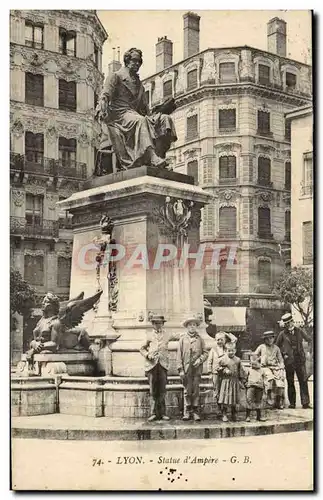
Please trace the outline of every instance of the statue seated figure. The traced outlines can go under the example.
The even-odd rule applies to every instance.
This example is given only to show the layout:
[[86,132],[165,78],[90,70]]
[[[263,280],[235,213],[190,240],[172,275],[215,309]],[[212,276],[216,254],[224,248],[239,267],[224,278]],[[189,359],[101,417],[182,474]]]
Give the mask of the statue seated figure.
[[145,165],[162,168],[167,166],[165,156],[172,143],[177,140],[175,128],[170,115],[175,109],[174,99],[170,99],[161,105],[156,107],[151,112],[148,104],[144,88],[138,74],[143,61],[141,49],[132,48],[124,54],[124,67],[107,77],[96,111],[95,115],[101,127],[101,145],[110,142],[118,161],[119,170],[124,170]]

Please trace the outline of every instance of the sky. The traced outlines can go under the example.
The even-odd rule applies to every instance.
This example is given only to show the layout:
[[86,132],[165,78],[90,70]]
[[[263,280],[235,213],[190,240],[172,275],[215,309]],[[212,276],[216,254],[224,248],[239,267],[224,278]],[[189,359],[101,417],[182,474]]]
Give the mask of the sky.
[[[267,22],[274,17],[279,17],[287,22],[287,56],[298,61],[310,63],[311,35],[311,12],[306,10],[239,10],[229,10],[225,11],[215,10],[193,10],[201,17],[200,24],[200,51],[208,48],[225,47],[247,45],[267,51]],[[124,52],[131,47],[139,47],[143,52],[144,63],[140,70],[141,79],[156,73],[155,60],[155,46],[158,37],[166,35],[173,43],[173,64],[183,60],[183,14],[187,11],[181,10],[146,11],[142,10],[133,11],[129,10],[117,11],[98,10],[97,13],[109,36],[103,47],[103,72],[107,75],[107,67],[113,56],[113,47],[120,46],[121,60]]]

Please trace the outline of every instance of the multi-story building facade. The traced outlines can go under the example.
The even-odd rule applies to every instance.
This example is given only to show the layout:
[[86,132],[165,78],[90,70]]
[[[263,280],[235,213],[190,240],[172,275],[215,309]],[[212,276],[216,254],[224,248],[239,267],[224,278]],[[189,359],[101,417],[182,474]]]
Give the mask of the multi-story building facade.
[[291,261],[292,267],[296,266],[313,267],[313,110],[311,105],[293,110],[286,114],[286,119],[290,121],[291,125],[291,160],[293,167],[293,173],[291,185]]
[[[272,294],[272,286],[284,268],[290,266],[291,196],[291,179],[293,175],[293,164],[291,159],[290,122],[285,120],[285,112],[311,103],[311,66],[286,58],[286,23],[277,17],[268,22],[268,52],[247,46],[199,50],[199,16],[188,12],[184,17],[184,60],[174,65],[172,59],[172,42],[165,37],[159,38],[156,47],[156,73],[145,80],[144,85],[151,107],[157,104],[167,97],[174,96],[177,108],[173,115],[178,139],[167,156],[174,170],[194,176],[197,183],[213,195],[215,200],[204,209],[201,228],[201,240],[210,244],[223,244],[218,269],[205,269],[204,291],[206,296],[214,308],[215,320],[218,326],[242,331],[253,330],[252,334],[258,336],[262,329],[276,323],[281,305]],[[236,266],[227,266],[229,248],[237,247]],[[257,309],[256,313],[248,326],[248,312]]]
[[[10,148],[11,207],[10,215],[11,263],[36,290],[40,297],[50,290],[62,298],[67,298],[69,290],[72,238],[71,223],[65,213],[60,213],[56,206],[58,201],[67,197],[81,188],[82,181],[93,174],[97,139],[93,118],[97,97],[103,82],[102,65],[102,46],[108,36],[94,10],[55,10],[51,11],[15,10],[10,12],[10,119],[11,123]],[[23,349],[22,327],[13,338],[12,353],[15,360]]]

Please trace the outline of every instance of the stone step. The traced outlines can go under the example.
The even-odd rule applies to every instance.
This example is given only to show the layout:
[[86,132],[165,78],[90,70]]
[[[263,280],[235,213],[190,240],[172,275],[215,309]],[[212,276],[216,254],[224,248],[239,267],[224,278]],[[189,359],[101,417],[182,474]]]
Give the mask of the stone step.
[[254,420],[248,423],[241,419],[244,417],[240,414],[237,422],[224,423],[214,417],[206,419],[200,422],[172,420],[168,422],[160,421],[150,423],[140,419],[94,418],[56,414],[27,417],[12,417],[12,438],[64,440],[100,440],[104,441],[119,440],[154,440],[195,439],[219,439],[223,438],[274,434],[309,430],[313,430],[313,410],[295,409],[297,410],[266,411],[266,422],[258,422]]

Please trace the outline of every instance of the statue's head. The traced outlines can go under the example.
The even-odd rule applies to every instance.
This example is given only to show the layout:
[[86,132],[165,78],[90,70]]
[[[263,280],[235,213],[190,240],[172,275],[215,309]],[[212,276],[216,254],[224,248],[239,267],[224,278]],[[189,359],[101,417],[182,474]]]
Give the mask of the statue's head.
[[134,48],[130,48],[124,55],[124,62],[125,66],[129,68],[130,71],[137,73],[143,62],[142,56],[142,52],[140,49]]
[[42,302],[42,309],[44,313],[46,313],[50,312],[54,315],[58,314],[59,310],[59,299],[57,296],[50,292],[48,292],[45,296]]

